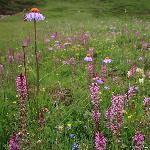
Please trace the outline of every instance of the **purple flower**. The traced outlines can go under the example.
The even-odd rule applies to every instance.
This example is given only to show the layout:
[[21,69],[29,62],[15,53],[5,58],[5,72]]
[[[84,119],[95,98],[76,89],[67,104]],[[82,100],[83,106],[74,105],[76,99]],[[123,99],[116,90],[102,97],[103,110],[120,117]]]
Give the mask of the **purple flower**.
[[95,48],[89,48],[88,53],[91,54],[89,55],[93,57],[94,49]]
[[104,86],[104,88],[105,90],[109,90],[111,88],[108,86]]
[[9,143],[9,150],[20,150],[20,146],[18,136],[18,134],[14,133],[10,136]]
[[75,134],[70,134],[69,137],[72,138],[70,139],[75,138]]
[[31,13],[27,13],[24,18],[25,21],[34,21],[32,20],[39,21],[43,21],[45,18],[41,13],[37,12],[29,12]]
[[150,97],[144,97],[144,106],[150,106]]
[[98,132],[96,132],[95,139],[95,144],[96,150],[106,150],[106,144],[107,140],[106,139],[103,135],[102,133]]
[[79,149],[79,145],[76,143],[75,142],[72,146],[72,150],[78,150]]
[[107,57],[102,61],[106,64],[113,62],[111,61],[113,60],[108,57]]
[[97,78],[96,83],[101,84],[105,83],[104,82],[101,78],[99,79],[98,80]]
[[146,50],[148,47],[148,43],[144,41],[142,41],[142,49]]
[[92,113],[92,117],[95,122],[99,122],[100,118],[100,112],[97,110],[93,110]]
[[99,103],[99,98],[100,100],[99,93],[99,89],[100,89],[97,83],[92,83],[90,87],[90,92],[92,104],[97,107],[98,107]]
[[18,95],[22,101],[25,101],[27,98],[27,86],[26,77],[24,75],[20,74],[21,75],[18,75],[16,79],[16,83]]
[[116,95],[116,96],[113,95],[112,99],[112,103],[111,107],[107,110],[106,115],[108,121],[107,125],[109,129],[110,128],[111,129],[114,135],[119,134],[120,130],[122,126],[123,121],[123,117],[124,101],[124,96],[120,95]]
[[58,37],[58,33],[56,32],[52,34],[51,37],[53,39],[59,38]]
[[0,64],[0,74],[3,74],[4,68],[2,64]]
[[136,90],[135,87],[131,86],[131,88],[130,86],[126,95],[128,100],[132,99],[136,94]]
[[144,147],[144,135],[142,133],[138,132],[137,131],[133,138],[133,142],[134,142],[135,149],[140,150],[142,150]]
[[83,59],[85,60],[83,61],[90,62],[92,61],[92,57],[87,56]]

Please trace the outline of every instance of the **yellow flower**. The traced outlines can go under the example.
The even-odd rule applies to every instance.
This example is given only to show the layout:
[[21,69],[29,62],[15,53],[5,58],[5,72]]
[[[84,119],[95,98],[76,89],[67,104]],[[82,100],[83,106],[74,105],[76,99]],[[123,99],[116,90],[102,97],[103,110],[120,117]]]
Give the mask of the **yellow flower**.
[[132,117],[132,115],[130,115],[129,114],[128,119],[131,119]]

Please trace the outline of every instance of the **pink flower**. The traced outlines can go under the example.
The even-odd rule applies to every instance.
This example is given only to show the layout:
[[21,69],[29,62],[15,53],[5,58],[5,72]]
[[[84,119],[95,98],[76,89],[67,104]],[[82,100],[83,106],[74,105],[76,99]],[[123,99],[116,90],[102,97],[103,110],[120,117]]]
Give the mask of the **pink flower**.
[[10,138],[9,141],[9,150],[20,150],[21,148],[20,147],[18,135],[19,134],[13,133]]
[[21,101],[25,101],[27,98],[27,84],[26,77],[24,75],[20,74],[21,75],[18,75],[16,79],[16,83],[18,95],[19,96]]
[[137,131],[133,138],[134,146],[135,144],[135,149],[140,150],[142,150],[144,147],[144,135],[142,133],[138,132]]
[[97,133],[96,131],[95,138],[95,144],[96,150],[106,150],[106,144],[107,140],[106,139],[103,135],[103,134],[98,131]]
[[0,75],[3,74],[4,68],[2,64],[0,64]]

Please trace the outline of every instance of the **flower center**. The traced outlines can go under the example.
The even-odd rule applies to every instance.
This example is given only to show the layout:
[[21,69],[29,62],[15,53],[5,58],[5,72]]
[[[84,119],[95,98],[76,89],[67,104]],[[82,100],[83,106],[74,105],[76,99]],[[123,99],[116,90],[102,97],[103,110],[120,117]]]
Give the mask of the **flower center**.
[[31,12],[36,12],[36,13],[40,11],[38,8],[33,8],[32,7]]

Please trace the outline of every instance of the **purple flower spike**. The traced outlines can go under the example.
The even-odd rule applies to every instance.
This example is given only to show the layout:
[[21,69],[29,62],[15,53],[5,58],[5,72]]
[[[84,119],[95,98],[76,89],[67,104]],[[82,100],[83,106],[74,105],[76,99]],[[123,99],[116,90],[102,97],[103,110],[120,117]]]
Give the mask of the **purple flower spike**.
[[3,74],[4,68],[2,64],[0,64],[0,74]]
[[25,101],[27,98],[27,86],[26,77],[24,75],[20,74],[21,75],[18,75],[16,79],[16,83],[18,95],[19,96],[21,100]]
[[133,138],[134,146],[135,144],[135,149],[140,150],[142,150],[144,147],[144,135],[142,133],[138,132],[137,131]]
[[20,150],[20,146],[18,138],[18,134],[14,133],[13,133],[10,138],[9,141],[9,150]]
[[106,144],[107,140],[105,138],[102,133],[98,132],[97,132],[95,136],[95,140],[96,150],[106,150]]

